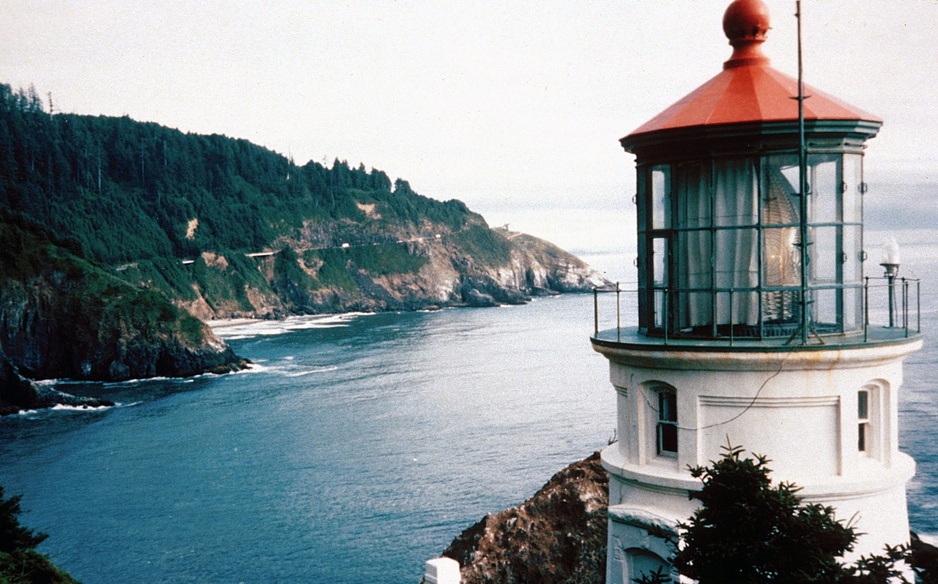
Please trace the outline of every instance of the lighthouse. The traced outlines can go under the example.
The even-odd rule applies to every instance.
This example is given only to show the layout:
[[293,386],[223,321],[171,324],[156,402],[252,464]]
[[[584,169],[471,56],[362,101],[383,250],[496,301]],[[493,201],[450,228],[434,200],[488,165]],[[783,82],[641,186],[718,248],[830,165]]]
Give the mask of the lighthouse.
[[885,275],[864,250],[864,148],[881,128],[882,120],[772,68],[762,49],[770,25],[768,9],[761,0],[736,0],[727,7],[722,24],[733,53],[714,77],[620,140],[624,149],[635,156],[637,232],[637,325],[595,330],[592,347],[608,359],[611,382],[617,394],[617,441],[602,451],[602,464],[609,474],[607,583],[622,584],[667,564],[678,521],[687,521],[699,503],[692,498],[701,485],[687,469],[719,459],[726,442],[769,457],[774,480],[796,483],[805,502],[830,505],[861,534],[854,555],[872,554],[910,540],[905,485],[915,474],[915,462],[898,448],[898,399],[905,358],[922,346],[916,314],[917,283],[897,277],[895,262],[884,260]]

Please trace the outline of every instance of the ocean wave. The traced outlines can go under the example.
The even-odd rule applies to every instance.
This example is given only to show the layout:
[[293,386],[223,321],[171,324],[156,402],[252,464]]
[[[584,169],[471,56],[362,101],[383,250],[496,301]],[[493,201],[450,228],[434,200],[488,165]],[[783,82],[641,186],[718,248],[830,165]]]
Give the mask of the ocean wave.
[[49,409],[53,411],[79,411],[83,412],[90,411],[101,411],[122,406],[118,402],[113,405],[89,406],[82,405],[77,406],[58,404]]
[[310,369],[289,371],[291,370],[282,370],[284,376],[289,378],[300,377],[312,374],[331,372],[339,369],[338,366],[326,366],[324,367],[318,367]]
[[214,333],[219,337],[226,340],[240,340],[253,338],[261,336],[273,336],[301,330],[336,328],[347,327],[354,320],[371,313],[356,313],[350,313],[322,315],[291,316],[283,320],[274,321],[270,320],[252,320],[245,322],[240,322],[213,327]]

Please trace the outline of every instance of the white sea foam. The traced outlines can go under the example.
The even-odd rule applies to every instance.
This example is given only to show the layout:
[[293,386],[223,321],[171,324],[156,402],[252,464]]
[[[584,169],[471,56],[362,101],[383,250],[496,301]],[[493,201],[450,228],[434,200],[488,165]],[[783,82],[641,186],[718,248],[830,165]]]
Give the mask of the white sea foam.
[[345,314],[314,315],[304,316],[292,316],[283,320],[252,320],[221,326],[214,329],[216,335],[224,339],[231,340],[250,339],[256,337],[279,335],[293,331],[342,327],[348,326],[348,323],[362,315],[361,313],[349,313]]
[[353,320],[365,315],[367,313],[343,313],[345,314],[293,316],[282,320],[263,320],[241,319],[234,321],[220,321],[224,324],[217,325],[218,321],[210,323],[216,335],[227,340],[240,340],[263,336],[271,336],[283,334],[291,331],[345,327]]
[[75,406],[58,404],[49,409],[56,411],[80,411],[82,412],[99,411],[105,410],[120,406],[120,404],[115,404],[112,406],[107,405],[97,406]]
[[301,377],[313,374],[330,372],[338,370],[338,366],[330,366],[326,367],[319,367],[310,369],[289,371],[284,371],[283,375],[290,378]]

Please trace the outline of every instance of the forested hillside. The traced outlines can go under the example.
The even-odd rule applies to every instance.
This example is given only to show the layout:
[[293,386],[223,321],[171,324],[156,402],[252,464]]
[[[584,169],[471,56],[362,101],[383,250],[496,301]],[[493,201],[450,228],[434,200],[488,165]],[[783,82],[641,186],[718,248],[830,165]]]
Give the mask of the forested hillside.
[[203,319],[236,316],[281,316],[285,314],[353,310],[394,310],[465,304],[482,305],[523,301],[527,295],[552,291],[585,290],[602,279],[578,259],[536,239],[489,228],[482,217],[455,200],[442,202],[414,193],[405,179],[392,182],[385,172],[336,160],[328,167],[313,161],[299,166],[289,158],[246,141],[218,135],[196,135],[125,118],[48,113],[38,92],[0,84],[0,190],[3,206],[14,215],[31,219],[76,253],[108,269],[128,283],[156,290]]
[[[194,257],[204,250],[259,251],[281,238],[297,237],[307,224],[327,224],[341,229],[313,232],[310,243],[328,246],[364,238],[369,242],[390,241],[396,235],[417,235],[423,221],[457,230],[472,222],[483,222],[459,201],[442,203],[413,193],[405,180],[391,181],[383,171],[352,168],[337,159],[331,169],[312,161],[300,167],[286,157],[246,141],[223,137],[186,134],[155,124],[119,118],[46,113],[36,91],[13,91],[9,85],[0,85],[0,189],[9,208],[30,216],[55,232],[70,234],[90,258],[106,264],[167,257]],[[394,235],[370,230],[363,234],[351,225],[367,222],[369,204],[380,205],[383,222],[398,227]]]

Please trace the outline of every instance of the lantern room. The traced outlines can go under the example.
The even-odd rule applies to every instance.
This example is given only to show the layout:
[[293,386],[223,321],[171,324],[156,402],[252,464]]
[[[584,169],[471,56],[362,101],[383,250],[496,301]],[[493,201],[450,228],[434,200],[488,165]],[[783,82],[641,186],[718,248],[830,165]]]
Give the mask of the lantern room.
[[636,156],[637,178],[639,333],[651,336],[702,338],[760,338],[859,332],[863,323],[863,154],[865,142],[876,135],[882,120],[810,87],[799,90],[799,81],[773,69],[761,48],[770,24],[763,2],[740,0],[729,5],[722,24],[734,52],[718,75],[621,140],[623,148]]

